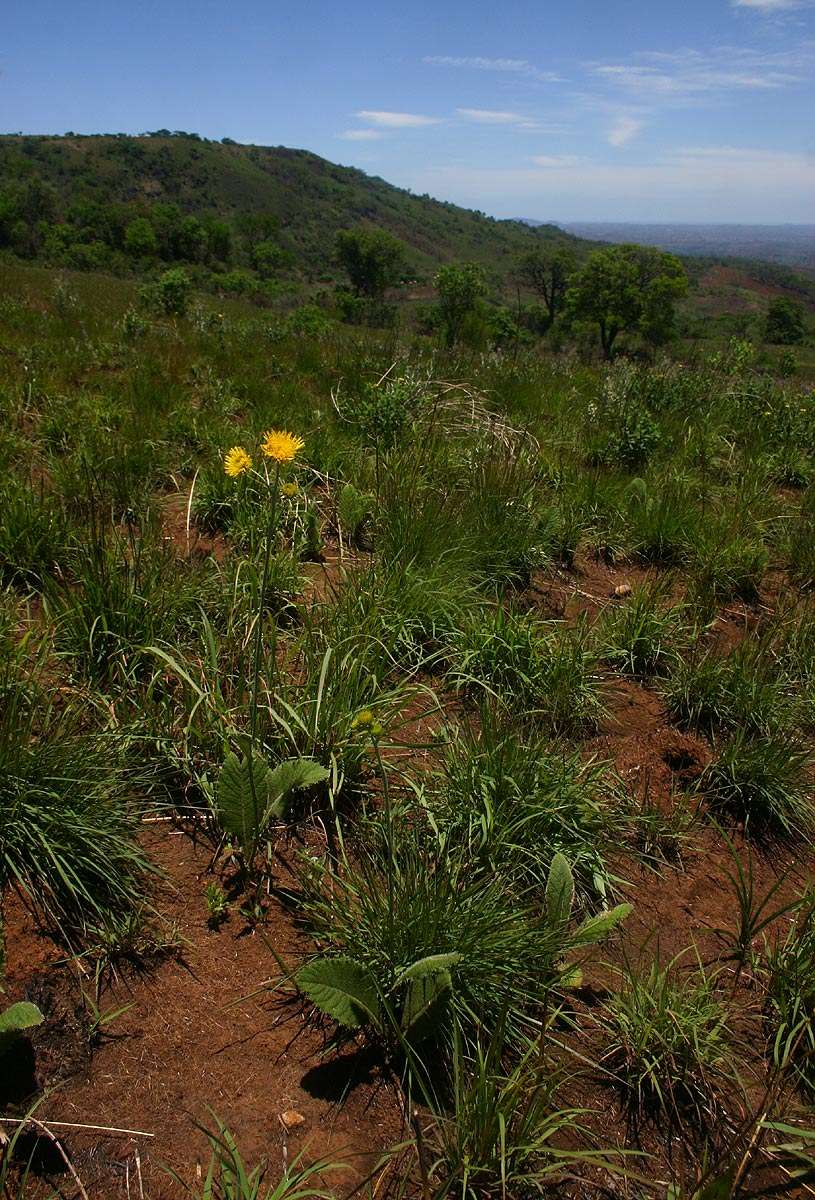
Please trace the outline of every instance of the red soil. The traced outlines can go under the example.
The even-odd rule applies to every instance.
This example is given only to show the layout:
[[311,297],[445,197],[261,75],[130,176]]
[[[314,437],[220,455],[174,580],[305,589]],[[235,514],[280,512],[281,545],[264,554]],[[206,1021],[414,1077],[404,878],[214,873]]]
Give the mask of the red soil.
[[[17,903],[10,906],[8,935],[10,999],[34,990],[50,1010],[42,1037],[34,1037],[40,1087],[63,1081],[37,1112],[38,1118],[138,1130],[153,1137],[69,1131],[63,1139],[84,1185],[93,1197],[127,1196],[127,1181],[137,1194],[137,1150],[147,1196],[154,1200],[181,1196],[184,1191],[163,1170],[168,1166],[189,1184],[207,1166],[208,1148],[197,1122],[213,1127],[212,1109],[233,1131],[249,1165],[268,1158],[271,1171],[280,1173],[286,1152],[290,1162],[304,1146],[310,1158],[344,1159],[353,1173],[327,1176],[326,1184],[356,1184],[373,1170],[381,1152],[401,1139],[401,1111],[396,1092],[377,1061],[364,1051],[325,1055],[325,1038],[280,991],[274,995],[265,983],[279,980],[280,971],[271,950],[293,965],[302,960],[304,947],[285,908],[274,903],[262,931],[250,933],[236,912],[218,933],[209,931],[203,893],[211,850],[168,824],[153,828],[145,840],[152,858],[167,874],[156,900],[160,913],[184,940],[179,952],[141,976],[125,970],[103,998],[104,1010],[131,1003],[132,1007],[109,1026],[109,1034],[91,1056],[81,1043],[86,1032],[75,971],[53,964],[56,956],[36,933]],[[296,1123],[287,1132],[282,1115],[294,1113],[305,1119]]]
[[[34,1039],[39,1087],[58,1085],[37,1113],[39,1117],[144,1131],[134,1136],[67,1130],[63,1141],[91,1198],[139,1195],[138,1174],[150,1200],[173,1200],[184,1192],[163,1169],[167,1165],[191,1184],[206,1167],[208,1148],[196,1122],[212,1125],[209,1106],[231,1127],[249,1164],[268,1158],[274,1175],[305,1146],[310,1157],[344,1156],[357,1174],[331,1180],[342,1195],[374,1169],[381,1153],[405,1137],[399,1095],[375,1057],[364,1052],[328,1053],[323,1031],[305,1022],[302,1008],[264,985],[281,975],[272,950],[289,964],[301,962],[306,947],[283,903],[273,898],[265,926],[251,934],[236,912],[218,933],[208,931],[203,894],[211,850],[168,823],[146,827],[148,850],[167,876],[156,897],[157,909],[183,938],[182,948],[141,975],[125,970],[104,997],[103,1008],[132,1003],[92,1053],[87,1043],[87,1018],[80,1005],[76,965],[65,964],[13,898],[7,907],[8,1000],[28,994],[43,1004],[49,1020]],[[700,813],[677,864],[639,865],[622,851],[615,870],[627,881],[622,891],[635,905],[621,937],[585,965],[586,988],[575,1002],[584,1019],[573,1046],[590,1060],[604,1052],[591,1009],[604,997],[624,956],[658,953],[664,961],[695,946],[681,961],[684,970],[721,960],[725,945],[721,930],[733,930],[736,914],[728,873],[732,859],[722,835]],[[671,726],[657,691],[614,676],[608,691],[609,711],[597,735],[583,745],[586,753],[610,760],[634,797],[670,814],[677,806],[699,807],[692,785],[711,754],[706,741]],[[626,602],[613,596],[619,584],[642,582],[651,573],[632,566],[612,567],[581,558],[576,570],[537,576],[524,599],[544,615],[595,618],[604,606]],[[587,1067],[571,1087],[575,1102],[592,1110],[586,1121],[603,1145],[637,1145],[619,1097],[600,1074]],[[760,1016],[749,977],[738,983],[735,1020],[748,1099],[756,1094],[764,1072]],[[799,890],[814,864],[811,849],[793,844],[752,852],[757,893],[761,895],[783,872],[791,873],[782,895]],[[442,716],[418,697],[405,714],[404,754],[414,768],[420,755],[428,763]],[[718,620],[716,636],[723,652],[733,648],[760,617],[762,608],[735,605]],[[652,1132],[637,1135],[654,1158],[638,1168],[664,1178],[670,1139]],[[312,571],[315,588],[332,587],[338,575],[335,561]],[[297,1113],[305,1119],[286,1132],[282,1114]],[[729,830],[743,858],[746,851],[739,830]],[[764,597],[771,604],[779,589],[775,579]]]

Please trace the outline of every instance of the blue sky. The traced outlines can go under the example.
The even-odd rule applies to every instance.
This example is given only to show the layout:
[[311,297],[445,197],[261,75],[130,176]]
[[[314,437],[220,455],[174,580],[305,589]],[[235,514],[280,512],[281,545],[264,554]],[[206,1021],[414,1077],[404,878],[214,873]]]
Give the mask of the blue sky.
[[525,216],[548,220],[599,220],[815,222],[815,0],[404,0],[299,0],[9,0],[0,47],[0,124],[5,132],[134,132],[163,127],[256,143],[302,147],[412,189],[502,216]]

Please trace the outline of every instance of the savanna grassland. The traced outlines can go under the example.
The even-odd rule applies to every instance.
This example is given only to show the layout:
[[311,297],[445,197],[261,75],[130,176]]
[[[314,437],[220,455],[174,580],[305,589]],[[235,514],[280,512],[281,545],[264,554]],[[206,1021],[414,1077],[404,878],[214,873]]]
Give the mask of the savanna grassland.
[[815,723],[815,397],[806,367],[740,340],[677,342],[638,359],[512,337],[473,346],[404,324],[380,330],[339,323],[314,307],[265,307],[199,292],[172,313],[140,304],[138,280],[97,273],[62,273],[9,261],[0,267],[0,874],[4,955],[0,1020],[0,1192],[5,1197],[422,1197],[695,1197],[805,1192],[815,1178],[815,940],[813,738]]

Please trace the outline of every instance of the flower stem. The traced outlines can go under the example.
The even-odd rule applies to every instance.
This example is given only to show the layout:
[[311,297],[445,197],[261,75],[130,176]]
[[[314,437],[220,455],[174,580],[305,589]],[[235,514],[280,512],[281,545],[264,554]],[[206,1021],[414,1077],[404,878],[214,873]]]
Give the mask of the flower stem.
[[395,870],[393,817],[388,777],[382,759],[378,737],[374,736],[373,742],[379,771],[382,780],[383,792],[383,803],[385,819],[385,829],[387,856],[388,916],[388,928],[389,950],[393,965],[394,919],[394,874]]
[[[250,739],[247,761],[254,816],[254,837],[249,861],[255,856],[262,818],[261,807],[257,792],[253,766],[257,729],[259,676],[263,642],[263,625],[271,557],[271,551],[275,529],[280,466],[277,462],[270,490],[270,500],[269,517],[266,532],[263,567],[258,612],[256,621],[252,681],[250,700]],[[271,650],[271,677],[273,681],[276,667],[276,622],[273,622],[273,632]]]
[[[256,738],[259,677],[263,638],[263,621],[271,558],[271,551],[275,527],[280,466],[276,464],[275,472],[271,487],[271,501],[265,541],[265,546],[258,615],[256,620],[252,687],[250,705],[250,744],[253,749]],[[272,674],[275,670],[276,627],[275,622],[273,635]]]

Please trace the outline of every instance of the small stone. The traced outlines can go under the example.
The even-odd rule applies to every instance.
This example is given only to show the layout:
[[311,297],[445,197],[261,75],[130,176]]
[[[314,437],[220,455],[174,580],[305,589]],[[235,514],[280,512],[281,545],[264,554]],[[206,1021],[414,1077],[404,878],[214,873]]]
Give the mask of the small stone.
[[623,598],[629,596],[632,592],[632,587],[630,583],[623,583],[618,585],[614,589],[613,594],[615,598]]
[[295,1110],[288,1110],[280,1114],[280,1120],[286,1129],[291,1129],[304,1123],[306,1119],[304,1115]]

